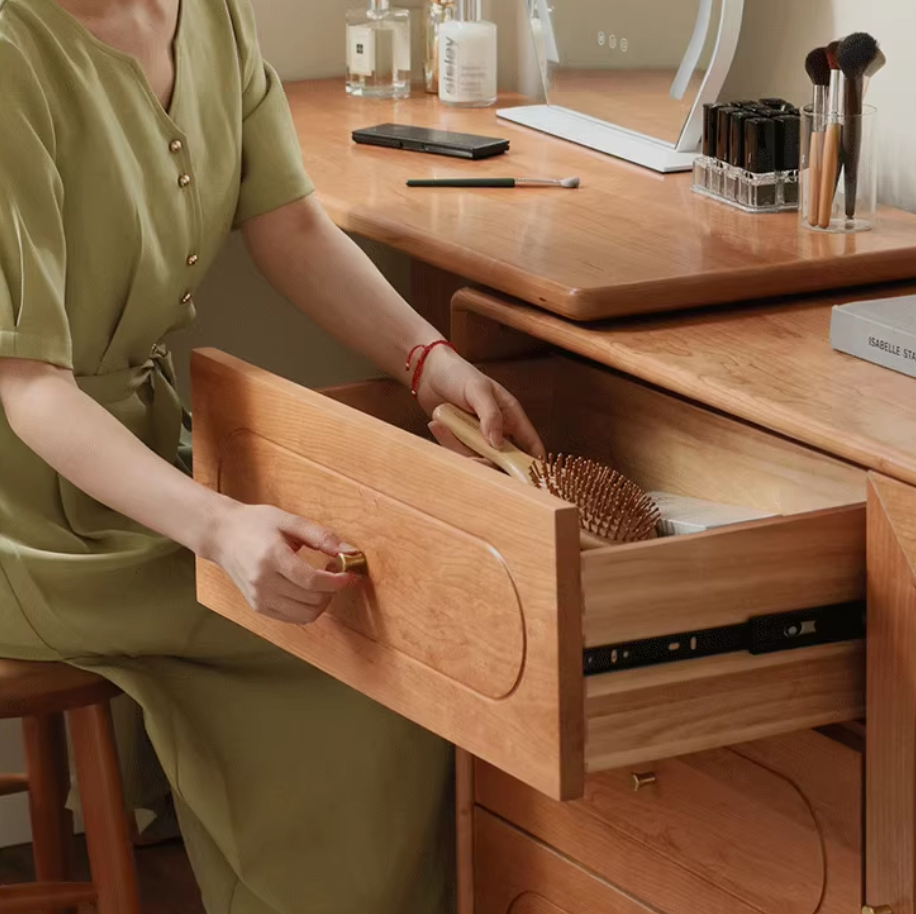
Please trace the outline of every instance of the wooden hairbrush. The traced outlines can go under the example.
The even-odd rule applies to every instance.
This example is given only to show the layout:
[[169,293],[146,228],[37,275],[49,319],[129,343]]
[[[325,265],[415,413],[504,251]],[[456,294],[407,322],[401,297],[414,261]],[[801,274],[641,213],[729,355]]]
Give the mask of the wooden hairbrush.
[[475,417],[449,404],[442,404],[434,410],[433,419],[449,429],[459,441],[479,455],[490,460],[509,475],[526,484],[547,490],[554,495],[577,506],[580,520],[580,544],[582,548],[594,548],[615,543],[635,542],[654,538],[660,517],[659,510],[653,499],[636,484],[615,470],[587,458],[551,454],[544,460],[530,456],[506,440],[500,448],[494,448],[486,440]]

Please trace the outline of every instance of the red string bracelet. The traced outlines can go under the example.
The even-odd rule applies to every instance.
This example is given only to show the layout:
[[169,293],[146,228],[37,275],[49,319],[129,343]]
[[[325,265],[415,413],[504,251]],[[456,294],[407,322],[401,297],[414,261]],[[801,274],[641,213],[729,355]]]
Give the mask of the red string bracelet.
[[408,354],[405,366],[405,371],[410,371],[415,354],[419,349],[420,353],[414,371],[411,387],[411,392],[412,396],[416,397],[419,384],[425,362],[431,351],[436,347],[442,345],[446,346],[454,351],[454,347],[448,340],[440,339],[428,344],[421,344],[413,347]]

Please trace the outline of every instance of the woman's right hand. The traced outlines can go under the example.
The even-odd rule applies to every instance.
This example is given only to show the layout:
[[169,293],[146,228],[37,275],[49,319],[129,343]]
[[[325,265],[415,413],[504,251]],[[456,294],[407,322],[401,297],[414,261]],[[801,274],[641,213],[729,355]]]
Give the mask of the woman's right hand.
[[271,506],[233,503],[215,525],[212,556],[230,577],[256,612],[275,620],[301,625],[312,623],[325,611],[334,595],[358,583],[361,576],[351,573],[338,573],[314,568],[296,553],[304,546],[332,557],[356,550],[325,528]]

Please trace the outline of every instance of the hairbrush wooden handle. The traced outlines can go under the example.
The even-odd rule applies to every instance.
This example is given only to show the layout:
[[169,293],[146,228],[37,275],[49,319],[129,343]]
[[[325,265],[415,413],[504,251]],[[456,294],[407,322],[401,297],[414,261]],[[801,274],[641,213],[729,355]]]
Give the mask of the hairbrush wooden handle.
[[841,129],[840,124],[832,123],[826,127],[824,139],[824,148],[819,206],[819,214],[818,225],[822,228],[828,228],[830,223],[839,170],[840,137]]
[[[535,486],[535,481],[531,478],[530,470],[536,459],[522,451],[506,440],[498,450],[488,443],[481,430],[479,420],[474,416],[467,413],[450,404],[442,404],[433,411],[432,418],[447,428],[462,443],[480,456],[490,460],[510,476],[530,486]],[[580,548],[585,549],[600,548],[615,544],[580,527]]]
[[509,475],[529,485],[533,484],[529,471],[535,461],[534,457],[526,454],[510,442],[505,441],[500,448],[493,447],[486,439],[482,432],[479,420],[474,416],[463,411],[451,404],[442,404],[434,410],[432,418],[447,428],[463,444],[482,457],[489,459]]

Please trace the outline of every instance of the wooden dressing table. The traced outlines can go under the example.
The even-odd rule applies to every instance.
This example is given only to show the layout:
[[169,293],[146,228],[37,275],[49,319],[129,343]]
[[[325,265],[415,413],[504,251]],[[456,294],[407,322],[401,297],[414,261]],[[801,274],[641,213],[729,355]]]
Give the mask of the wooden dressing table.
[[[916,290],[916,216],[885,209],[879,231],[842,238],[797,231],[794,215],[748,217],[692,195],[687,176],[664,177],[498,121],[491,111],[451,112],[425,96],[394,104],[347,99],[337,80],[287,86],[308,170],[329,213],[344,228],[413,257],[414,305],[518,395],[552,447],[602,457],[650,486],[762,508],[777,516],[707,533],[579,554],[574,508],[422,441],[424,418],[399,386],[382,380],[314,393],[212,350],[194,354],[195,473],[201,481],[244,500],[269,500],[329,524],[366,553],[370,574],[366,592],[343,602],[312,628],[297,630],[255,617],[219,569],[199,563],[200,600],[458,744],[461,914],[675,914],[716,911],[808,914],[857,910],[863,903],[913,914],[916,873],[916,380],[834,353],[826,340],[831,304]],[[736,652],[584,677],[582,647],[634,642],[865,599],[868,595],[868,637],[759,655]],[[355,146],[349,131],[386,120],[509,137],[511,154],[478,164]],[[578,191],[407,189],[406,178],[468,173],[583,178]]]

